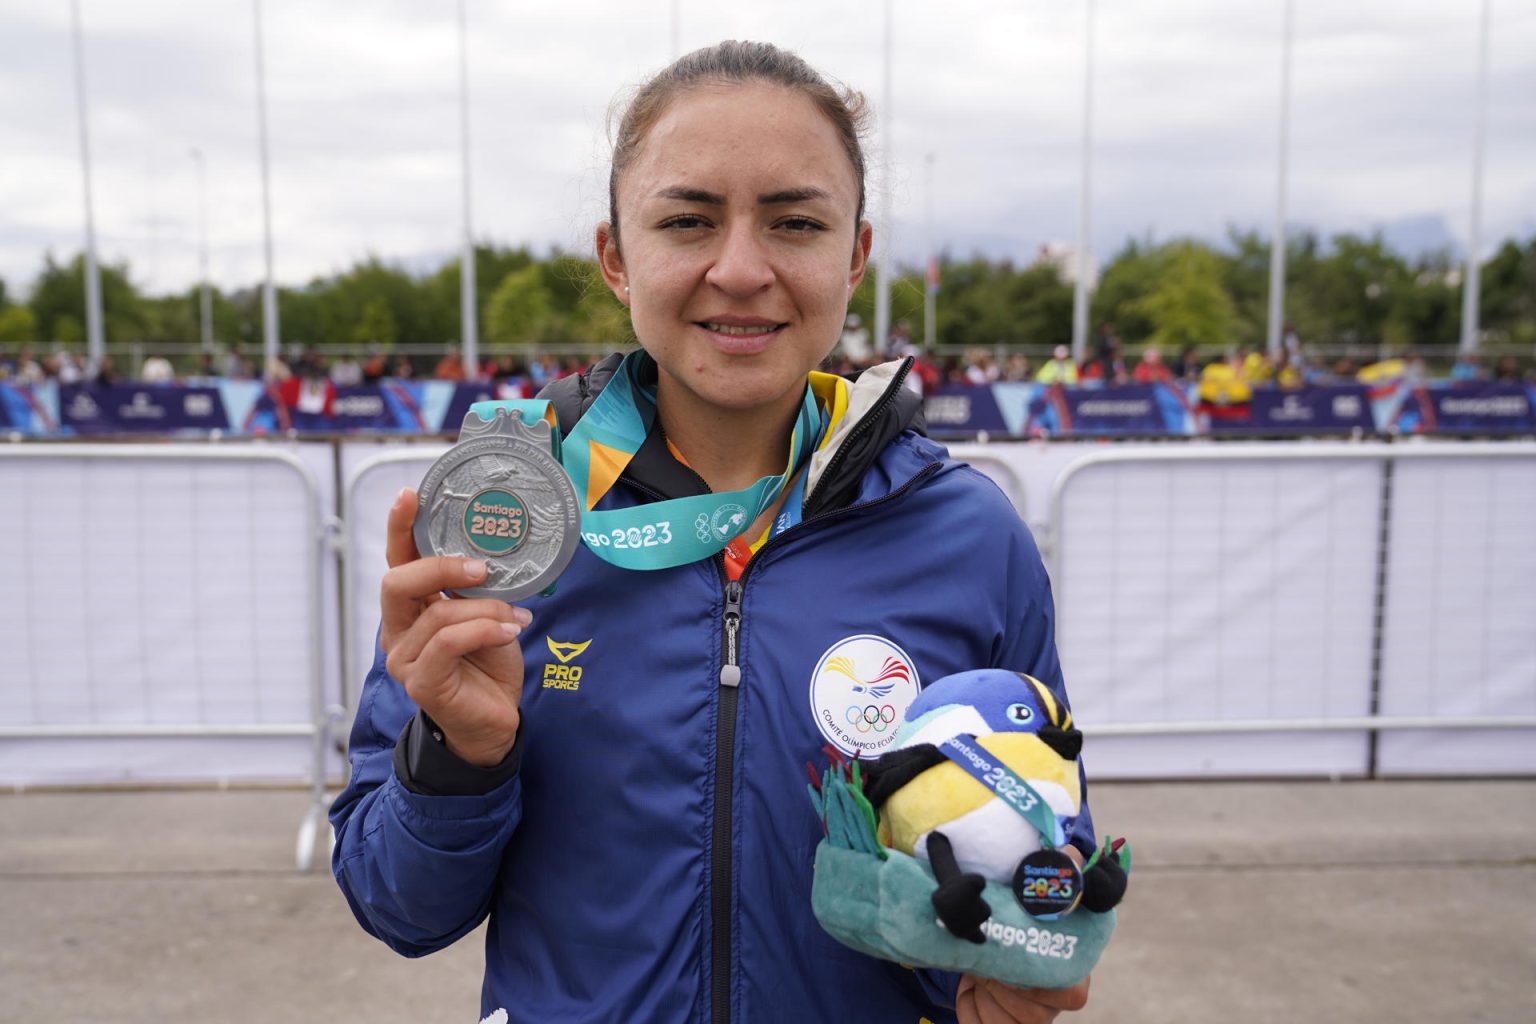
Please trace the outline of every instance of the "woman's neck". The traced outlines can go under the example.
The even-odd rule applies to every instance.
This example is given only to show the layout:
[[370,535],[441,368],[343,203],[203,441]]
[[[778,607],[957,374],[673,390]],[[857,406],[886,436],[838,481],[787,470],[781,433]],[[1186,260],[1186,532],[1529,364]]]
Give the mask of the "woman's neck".
[[684,457],[689,466],[717,493],[747,488],[762,477],[782,473],[789,458],[789,442],[804,394],[790,394],[781,407],[730,410],[705,404],[694,395],[668,381],[663,373],[657,387],[658,416],[667,439]]

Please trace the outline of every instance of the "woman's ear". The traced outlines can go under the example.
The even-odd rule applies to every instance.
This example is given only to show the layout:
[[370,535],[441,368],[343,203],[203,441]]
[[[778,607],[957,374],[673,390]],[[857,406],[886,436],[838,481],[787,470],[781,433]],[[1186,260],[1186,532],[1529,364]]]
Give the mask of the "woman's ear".
[[872,225],[867,221],[862,221],[858,226],[850,268],[848,284],[848,293],[850,298],[861,281],[867,268],[870,253],[872,248],[873,232]]
[[625,270],[616,232],[608,222],[604,221],[597,226],[595,238],[595,247],[600,271],[606,284],[621,303],[627,307],[629,303],[627,275]]

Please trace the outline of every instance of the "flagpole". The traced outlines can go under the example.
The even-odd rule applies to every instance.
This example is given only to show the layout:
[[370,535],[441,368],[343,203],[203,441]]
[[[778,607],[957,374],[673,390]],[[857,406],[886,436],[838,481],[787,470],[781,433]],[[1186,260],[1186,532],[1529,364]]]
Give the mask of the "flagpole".
[[95,236],[88,121],[87,97],[79,0],[71,0],[72,29],[85,212],[86,245],[84,256],[84,270],[86,301],[87,353],[91,367],[99,367],[104,357],[104,323],[101,288]]
[[465,379],[474,379],[479,376],[475,256],[472,223],[469,113],[467,59],[467,32],[464,0],[457,1],[459,44],[462,209],[463,215],[463,242],[461,260],[461,358]]
[[198,178],[199,242],[199,260],[201,287],[200,302],[200,326],[201,348],[204,354],[212,352],[213,345],[208,240],[208,222],[206,188],[206,170],[204,154],[199,148],[193,147],[190,151],[197,168]]
[[1484,0],[1481,6],[1472,177],[1472,191],[1468,245],[1463,283],[1462,319],[1459,349],[1462,353],[1472,353],[1478,349],[1480,317],[1480,238],[1488,79],[1488,52],[1491,14],[1489,0]]
[[1091,272],[1090,251],[1091,218],[1092,98],[1094,43],[1095,0],[1086,0],[1086,17],[1081,168],[1081,189],[1077,248],[1075,263],[1072,332],[1071,340],[1073,359],[1080,363],[1086,353],[1088,306],[1088,279]]
[[278,359],[278,312],[273,263],[269,167],[261,0],[253,0],[255,53],[257,85],[259,138],[264,236],[265,274],[262,299],[263,313],[263,378],[267,378]]
[[1281,350],[1284,310],[1286,247],[1287,243],[1286,214],[1292,51],[1293,43],[1294,0],[1284,0],[1281,73],[1281,90],[1275,223],[1271,243],[1270,274],[1266,342],[1270,359],[1277,359]]
[[881,111],[881,132],[880,221],[877,237],[879,243],[876,270],[876,319],[873,339],[876,353],[882,354],[887,351],[890,325],[890,296],[892,267],[895,257],[892,234],[893,153],[892,112],[892,31],[893,11],[892,0],[885,0],[884,11],[883,81]]
[[924,315],[924,348],[931,353],[936,343],[936,298],[938,286],[938,270],[933,233],[933,202],[935,153],[929,152],[925,158],[925,245],[927,252]]

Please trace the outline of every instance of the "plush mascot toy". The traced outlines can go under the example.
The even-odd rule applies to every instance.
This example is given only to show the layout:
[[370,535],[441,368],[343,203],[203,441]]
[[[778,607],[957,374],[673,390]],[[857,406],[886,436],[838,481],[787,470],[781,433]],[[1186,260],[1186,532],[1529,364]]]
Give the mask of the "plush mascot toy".
[[891,750],[872,762],[848,762],[834,753],[833,764],[819,780],[812,770],[812,795],[828,833],[817,854],[812,906],[826,931],[855,948],[907,964],[964,971],[1024,986],[1073,985],[1090,971],[1114,927],[1114,909],[1126,891],[1131,852],[1122,841],[1107,841],[1081,868],[1064,853],[1067,831],[1082,808],[1077,758],[1083,741],[1068,712],[1042,682],[1005,670],[979,670],[946,677],[929,686],[909,707]]

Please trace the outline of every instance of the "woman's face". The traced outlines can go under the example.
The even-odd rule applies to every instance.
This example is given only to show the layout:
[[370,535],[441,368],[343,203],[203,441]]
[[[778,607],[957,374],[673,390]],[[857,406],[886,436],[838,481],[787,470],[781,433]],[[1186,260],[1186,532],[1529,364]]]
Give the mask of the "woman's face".
[[799,404],[806,373],[818,365],[839,338],[849,297],[863,275],[872,238],[868,224],[857,224],[858,186],[851,163],[831,122],[804,95],[778,86],[755,84],[700,86],[676,96],[650,130],[616,185],[621,246],[606,224],[598,229],[598,254],[607,283],[630,309],[636,336],[660,367],[662,400],[677,413],[681,404],[703,413],[789,410]]

